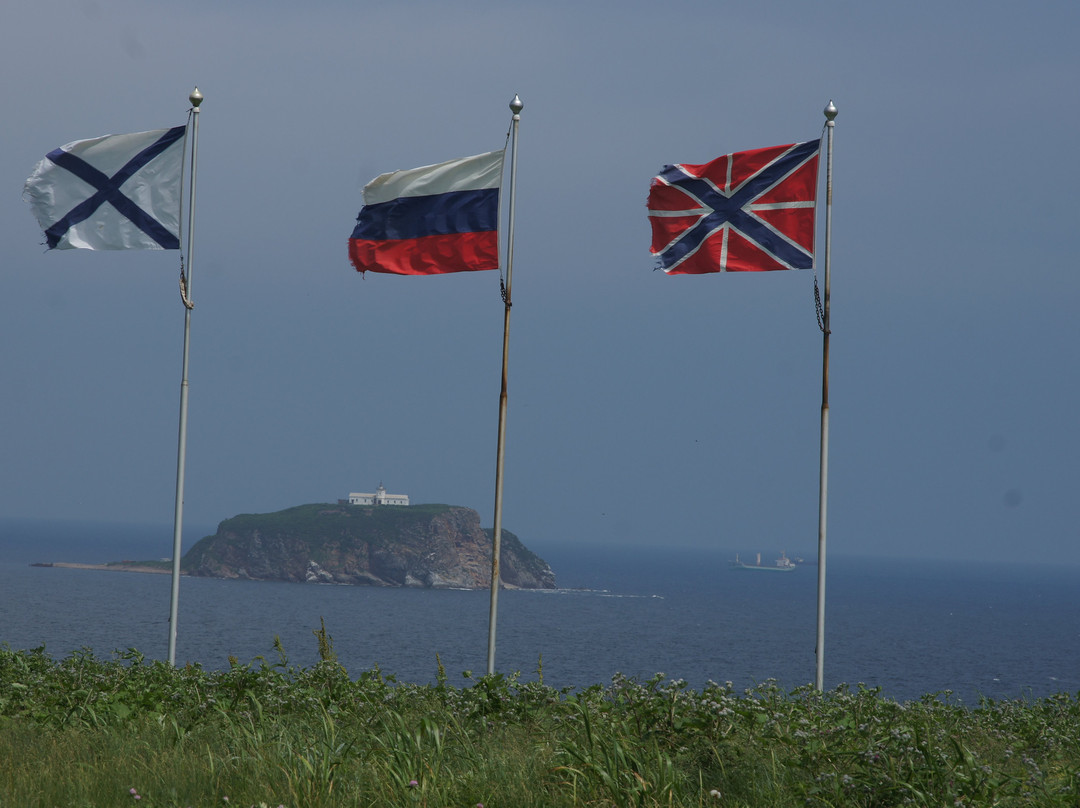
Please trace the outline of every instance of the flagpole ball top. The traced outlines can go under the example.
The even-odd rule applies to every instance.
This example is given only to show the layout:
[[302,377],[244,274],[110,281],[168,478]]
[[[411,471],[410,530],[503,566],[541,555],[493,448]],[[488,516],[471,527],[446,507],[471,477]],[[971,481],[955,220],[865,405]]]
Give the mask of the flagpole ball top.
[[519,95],[515,94],[514,98],[512,100],[509,105],[511,110],[514,114],[516,116],[520,115],[521,111],[522,111],[524,106],[520,99]]
[[838,113],[838,110],[831,99],[828,104],[824,109],[824,114],[827,120],[830,122],[834,121]]
[[204,96],[202,95],[197,86],[195,88],[189,96],[189,101],[193,107],[198,108],[203,100]]

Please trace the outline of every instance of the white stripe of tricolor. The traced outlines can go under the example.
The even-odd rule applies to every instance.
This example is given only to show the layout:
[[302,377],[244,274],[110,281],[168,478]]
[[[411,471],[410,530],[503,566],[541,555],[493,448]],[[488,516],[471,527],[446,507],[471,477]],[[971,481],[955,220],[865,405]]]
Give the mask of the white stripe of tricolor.
[[364,205],[372,205],[404,197],[431,196],[466,190],[501,188],[503,169],[504,149],[473,156],[451,160],[433,165],[385,173],[372,180],[363,189]]

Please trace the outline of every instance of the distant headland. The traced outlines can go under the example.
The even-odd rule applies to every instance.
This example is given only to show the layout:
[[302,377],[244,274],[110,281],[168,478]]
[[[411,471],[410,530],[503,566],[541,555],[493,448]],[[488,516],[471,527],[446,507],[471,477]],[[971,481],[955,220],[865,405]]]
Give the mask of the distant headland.
[[[353,495],[334,504],[306,504],[267,514],[241,514],[221,522],[216,533],[197,542],[181,559],[181,572],[185,575],[216,578],[398,587],[481,589],[490,587],[493,530],[481,528],[479,514],[470,508],[440,504],[407,505],[408,498],[387,494],[381,485],[375,495]],[[555,589],[555,574],[546,562],[526,548],[513,533],[501,531],[500,580],[503,588]],[[171,560],[121,561],[106,564],[40,563],[33,565],[139,572],[170,572]]]

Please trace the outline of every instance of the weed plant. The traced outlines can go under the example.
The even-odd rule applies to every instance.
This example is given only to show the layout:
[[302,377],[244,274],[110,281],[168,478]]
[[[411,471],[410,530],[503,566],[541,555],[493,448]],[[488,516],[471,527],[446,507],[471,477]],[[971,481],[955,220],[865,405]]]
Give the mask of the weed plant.
[[699,692],[660,673],[645,682],[616,675],[610,683],[577,690],[546,687],[540,665],[534,681],[498,674],[475,678],[465,671],[462,686],[453,686],[436,656],[436,684],[404,684],[375,668],[352,678],[338,662],[324,627],[317,632],[322,661],[308,668],[292,666],[279,642],[277,661],[231,662],[226,670],[168,666],[130,650],[103,661],[87,649],[55,661],[41,648],[27,652],[0,648],[0,808],[121,806],[318,808],[329,806],[536,808],[661,806],[765,808],[925,806],[1080,806],[1080,701],[1066,694],[1040,700],[984,701],[974,708],[956,704],[947,692],[900,704],[862,686],[821,693],[809,688],[784,693],[772,682],[736,694],[731,686],[710,683]]

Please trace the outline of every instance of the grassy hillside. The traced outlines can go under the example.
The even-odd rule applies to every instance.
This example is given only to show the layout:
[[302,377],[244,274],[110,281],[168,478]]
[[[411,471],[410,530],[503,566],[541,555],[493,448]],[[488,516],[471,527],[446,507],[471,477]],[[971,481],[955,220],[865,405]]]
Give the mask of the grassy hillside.
[[316,631],[322,662],[308,670],[291,667],[279,643],[280,658],[208,672],[195,665],[177,669],[130,651],[106,662],[85,650],[57,663],[38,651],[0,651],[0,806],[139,806],[143,808],[282,806],[286,808],[388,807],[639,808],[851,808],[1018,806],[1077,808],[1080,792],[1080,702],[1066,694],[1038,701],[984,702],[973,710],[949,703],[947,693],[901,704],[881,698],[872,690],[784,693],[768,683],[740,694],[714,683],[697,692],[660,674],[644,683],[615,675],[610,683],[574,692],[546,687],[539,666],[535,682],[498,674],[452,686],[437,659],[437,685],[400,684],[376,668],[352,679],[335,660],[331,637]]

